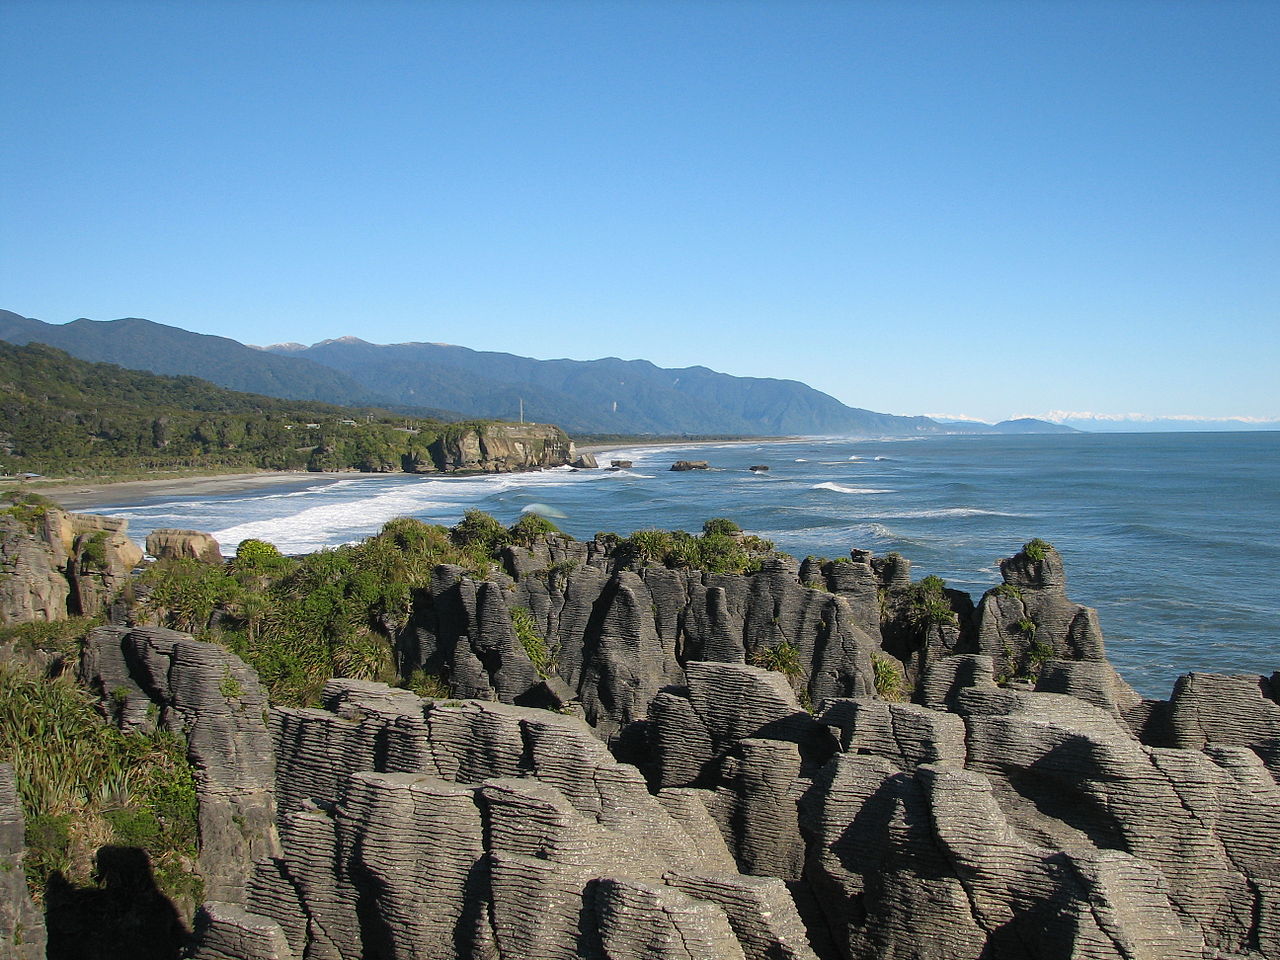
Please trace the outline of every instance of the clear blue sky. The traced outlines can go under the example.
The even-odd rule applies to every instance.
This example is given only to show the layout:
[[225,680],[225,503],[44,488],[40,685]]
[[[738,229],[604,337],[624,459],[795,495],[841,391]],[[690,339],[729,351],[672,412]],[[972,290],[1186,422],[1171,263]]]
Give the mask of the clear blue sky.
[[1280,3],[1190,2],[587,2],[73,2],[7,0],[0,4],[0,306],[50,322],[134,316],[254,343],[357,335],[374,343],[425,339],[546,358],[642,357],[664,366],[704,365],[733,374],[801,379],[851,404],[897,413],[960,414],[990,419],[1055,410],[1280,418]]

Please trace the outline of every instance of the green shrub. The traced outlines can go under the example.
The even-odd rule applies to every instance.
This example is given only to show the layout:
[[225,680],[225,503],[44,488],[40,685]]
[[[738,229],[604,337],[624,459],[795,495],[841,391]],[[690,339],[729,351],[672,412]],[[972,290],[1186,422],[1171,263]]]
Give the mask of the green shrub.
[[225,669],[219,685],[219,692],[222,697],[229,701],[238,700],[244,695],[245,691],[243,686],[238,679],[233,676],[229,669]]
[[106,531],[97,531],[80,543],[79,558],[86,568],[102,570],[107,564],[106,547],[109,535]]
[[215,610],[235,598],[240,588],[223,567],[189,558],[178,558],[155,562],[142,572],[138,580],[143,596],[142,605],[171,627],[196,634],[206,628]]
[[897,662],[888,656],[877,652],[871,655],[874,687],[877,693],[883,700],[897,702],[904,699],[904,687],[903,676]]
[[1054,549],[1051,544],[1044,540],[1039,538],[1035,538],[1023,545],[1022,551],[1031,561],[1040,562],[1045,560],[1050,550]]
[[557,666],[554,653],[549,648],[546,641],[539,633],[534,615],[528,608],[520,606],[512,606],[509,611],[514,633],[539,676],[543,678],[551,677]]
[[421,667],[411,672],[404,685],[408,689],[421,697],[436,699],[444,699],[450,697],[450,690],[448,684],[443,678],[427,672]]
[[559,529],[549,520],[535,513],[524,513],[507,531],[511,542],[525,547],[529,547],[542,538],[548,535],[560,534]]
[[704,535],[721,535],[730,536],[741,533],[742,529],[735,521],[725,518],[712,518],[705,522],[702,529]]
[[12,763],[27,824],[27,877],[34,895],[41,895],[50,872],[61,871],[72,883],[91,883],[93,846],[109,838],[116,843],[146,850],[162,890],[170,896],[190,896],[199,889],[199,879],[189,871],[197,849],[197,808],[195,782],[180,739],[166,732],[126,734],[101,719],[93,698],[65,677],[49,680],[13,666],[0,666],[0,761]]
[[9,491],[0,496],[0,503],[8,503],[7,507],[0,509],[0,513],[12,516],[33,532],[43,521],[49,509],[58,509],[58,504],[52,500],[34,493],[15,491]]
[[507,529],[496,519],[483,511],[476,509],[470,509],[465,512],[462,520],[451,529],[450,533],[454,543],[463,548],[470,548],[480,551],[483,555],[491,557],[499,550],[510,542],[510,535]]
[[800,650],[788,641],[783,641],[775,646],[758,648],[752,655],[751,662],[755,666],[781,673],[793,682],[801,678],[804,672],[802,667]]
[[922,634],[932,625],[954,625],[959,621],[945,593],[945,581],[936,576],[931,575],[912,585],[907,595],[906,618],[916,631]]
[[69,655],[77,651],[79,639],[83,637],[94,627],[104,622],[102,616],[92,617],[76,617],[55,621],[40,621],[0,626],[0,643],[12,643],[24,649],[35,650],[49,650]]
[[230,564],[231,570],[239,574],[254,576],[265,576],[280,575],[294,565],[294,561],[283,556],[273,544],[259,539],[250,539],[242,541],[238,546],[236,553]]

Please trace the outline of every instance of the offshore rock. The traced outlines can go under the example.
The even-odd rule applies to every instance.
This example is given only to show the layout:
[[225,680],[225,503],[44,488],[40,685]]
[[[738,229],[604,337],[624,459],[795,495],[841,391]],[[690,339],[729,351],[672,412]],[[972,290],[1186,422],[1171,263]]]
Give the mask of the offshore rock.
[[711,468],[707,461],[700,461],[680,460],[673,463],[670,469],[671,471],[684,472],[698,470],[707,470]]

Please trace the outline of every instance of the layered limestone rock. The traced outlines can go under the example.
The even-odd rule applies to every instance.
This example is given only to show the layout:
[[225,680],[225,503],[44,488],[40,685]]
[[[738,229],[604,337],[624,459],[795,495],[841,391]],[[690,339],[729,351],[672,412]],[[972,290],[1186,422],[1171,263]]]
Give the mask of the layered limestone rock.
[[573,444],[559,427],[545,424],[491,422],[468,425],[447,430],[430,445],[429,452],[436,469],[445,472],[508,472],[566,465],[575,459]]
[[1065,569],[1059,551],[1043,541],[1032,541],[1020,553],[999,562],[1004,585],[984,594],[978,612],[977,651],[994,659],[999,676],[1031,678],[1037,690],[1074,695],[1118,715],[1137,706],[1141,698],[1117,674],[1105,657],[1102,634],[1096,611],[1067,599]]
[[1153,708],[1154,720],[1145,725],[1144,741],[1154,745],[1182,747],[1197,750],[1212,746],[1232,746],[1245,747],[1257,754],[1276,779],[1280,782],[1280,672],[1271,676],[1220,676],[1193,672],[1178,679],[1170,701],[1146,705]]
[[44,917],[32,901],[27,885],[23,865],[25,854],[25,821],[12,765],[0,762],[0,958],[7,960],[44,960],[46,938]]
[[275,710],[283,854],[259,861],[245,909],[208,904],[198,924],[197,958],[297,957],[546,958],[556,957],[787,958],[813,960],[802,923],[782,881],[738,875],[697,791],[649,791],[637,770],[617,762],[582,721],[554,713],[491,702],[423,700],[376,684],[335,680],[325,690],[326,711]]
[[122,728],[127,730],[153,724],[185,736],[188,757],[194,769],[199,805],[200,870],[210,900],[242,903],[253,862],[279,852],[275,821],[273,747],[265,724],[266,699],[256,673],[233,654],[217,644],[198,641],[183,633],[154,627],[107,626],[94,629],[86,639],[79,667],[80,681],[101,696]]
[[[458,567],[437,567],[399,647],[403,662],[445,677],[457,699],[423,699],[406,690],[346,678],[326,684],[322,709],[266,708],[250,671],[222,649],[166,631],[102,628],[91,637],[82,669],[127,726],[157,721],[186,732],[201,780],[201,830],[209,823],[211,898],[199,917],[193,956],[207,960],[362,960],[373,957],[484,958],[634,957],[871,960],[875,958],[1280,958],[1280,782],[1276,782],[1277,678],[1186,676],[1168,702],[1138,702],[1109,667],[1094,613],[1067,599],[1060,557],[1035,545],[1004,564],[1006,589],[991,591],[971,618],[964,596],[911,582],[906,560],[853,552],[849,563],[767,558],[753,574],[619,567],[608,544],[551,537],[505,551],[502,572],[480,582]],[[874,656],[900,663],[913,703],[876,694]],[[225,839],[239,817],[257,830],[232,851]],[[580,716],[527,707],[544,702]]]
[[42,506],[25,518],[0,510],[0,623],[18,623],[66,619],[70,615],[96,615],[102,612],[128,582],[131,571],[142,559],[142,551],[126,536],[127,520],[70,513],[53,506]]
[[[841,594],[801,585],[794,561],[781,556],[765,558],[758,573],[718,574],[653,566],[634,571],[618,569],[608,545],[549,536],[528,547],[510,547],[503,554],[510,581],[475,581],[459,567],[438,567],[400,648],[407,665],[447,679],[454,694],[522,704],[580,702],[587,720],[608,740],[645,718],[651,702],[664,686],[683,683],[687,664],[695,661],[773,663],[788,662],[789,682],[806,701],[870,693],[875,679],[871,655],[877,648],[877,636],[867,633],[868,617]],[[554,664],[554,674],[542,678],[513,627],[513,612],[523,608]]]

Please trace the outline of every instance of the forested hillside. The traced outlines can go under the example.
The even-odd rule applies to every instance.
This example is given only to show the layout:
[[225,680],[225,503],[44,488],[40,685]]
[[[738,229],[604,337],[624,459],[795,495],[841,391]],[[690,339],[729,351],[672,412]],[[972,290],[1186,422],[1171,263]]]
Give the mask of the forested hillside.
[[282,400],[227,390],[192,376],[168,377],[78,360],[59,350],[39,343],[18,347],[0,341],[0,470],[9,473],[27,472],[64,476],[87,476],[172,468],[219,468],[390,471],[436,469],[431,444],[484,425],[475,423],[447,424],[439,420],[407,418],[372,408],[352,408]]

